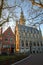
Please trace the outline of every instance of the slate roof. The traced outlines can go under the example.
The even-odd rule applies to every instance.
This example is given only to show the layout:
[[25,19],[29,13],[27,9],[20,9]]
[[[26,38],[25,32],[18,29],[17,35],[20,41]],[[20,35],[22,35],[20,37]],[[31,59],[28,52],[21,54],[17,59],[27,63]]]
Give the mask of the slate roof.
[[34,31],[35,34],[36,32],[39,33],[39,30],[36,28],[31,27],[23,25],[18,24],[18,26],[19,30],[24,31],[30,32],[29,31],[29,29],[32,33]]

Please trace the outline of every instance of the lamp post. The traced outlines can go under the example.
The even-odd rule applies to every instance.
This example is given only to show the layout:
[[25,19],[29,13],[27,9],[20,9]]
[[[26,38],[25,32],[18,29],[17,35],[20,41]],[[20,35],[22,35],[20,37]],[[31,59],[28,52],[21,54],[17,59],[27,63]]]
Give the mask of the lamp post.
[[32,42],[30,40],[30,53],[32,53]]

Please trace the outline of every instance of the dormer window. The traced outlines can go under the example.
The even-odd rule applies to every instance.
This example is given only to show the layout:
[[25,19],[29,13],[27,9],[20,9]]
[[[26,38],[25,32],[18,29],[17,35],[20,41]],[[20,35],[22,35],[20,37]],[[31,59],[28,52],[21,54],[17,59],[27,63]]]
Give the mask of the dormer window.
[[13,38],[10,38],[11,43],[13,40]]

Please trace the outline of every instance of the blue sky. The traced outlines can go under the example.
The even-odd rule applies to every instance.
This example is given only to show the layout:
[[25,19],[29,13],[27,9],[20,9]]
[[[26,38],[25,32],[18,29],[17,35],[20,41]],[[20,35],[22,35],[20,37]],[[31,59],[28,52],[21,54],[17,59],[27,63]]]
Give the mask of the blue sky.
[[[43,13],[43,9],[38,7],[38,6],[34,6],[32,7],[32,3],[29,0],[26,0],[24,2],[22,2],[23,0],[7,0],[8,6],[14,6],[15,4],[20,5],[20,7],[17,7],[10,9],[10,11],[7,10],[7,9],[6,10],[3,10],[2,14],[3,13],[3,15],[5,15],[5,17],[3,16],[4,18],[7,18],[8,15],[9,14],[9,12],[13,12],[14,14],[13,14],[13,19],[11,18],[9,19],[9,23],[5,23],[3,26],[5,26],[3,27],[3,31],[5,31],[8,27],[11,26],[12,30],[14,31],[14,29],[16,24],[16,21],[15,21],[17,19],[17,20],[20,18],[21,8],[20,7],[22,7],[22,9],[26,20],[26,24],[28,25],[29,24],[29,22],[33,22],[34,23],[34,22],[40,22],[43,19],[43,14],[34,19],[34,20],[30,19],[40,14],[40,13]],[[40,25],[41,31],[42,31],[42,35],[43,35],[43,24],[42,25]],[[12,16],[12,13],[10,13],[10,15],[9,16]],[[7,11],[7,14],[6,14],[6,11]],[[36,13],[36,11],[38,12]],[[16,19],[15,17],[17,17]],[[16,1],[16,3],[15,2]],[[32,8],[34,8],[32,9]],[[5,2],[6,3],[6,2]],[[6,6],[5,6],[6,7]],[[41,9],[41,10],[40,10]],[[38,10],[39,10],[39,11]],[[3,12],[4,12],[4,13]]]

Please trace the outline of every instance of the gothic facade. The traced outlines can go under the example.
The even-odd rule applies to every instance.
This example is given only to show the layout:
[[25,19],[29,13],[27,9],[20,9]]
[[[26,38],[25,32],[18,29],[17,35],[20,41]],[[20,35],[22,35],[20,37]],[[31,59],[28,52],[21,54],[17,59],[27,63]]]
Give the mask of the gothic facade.
[[34,53],[38,53],[42,52],[43,48],[42,40],[42,36],[41,31],[36,28],[30,26],[30,27],[25,25],[25,20],[23,14],[23,12],[21,12],[21,14],[19,22],[20,23],[16,22],[15,32],[16,38],[16,51],[22,53],[29,52]]

